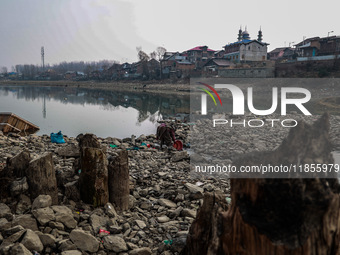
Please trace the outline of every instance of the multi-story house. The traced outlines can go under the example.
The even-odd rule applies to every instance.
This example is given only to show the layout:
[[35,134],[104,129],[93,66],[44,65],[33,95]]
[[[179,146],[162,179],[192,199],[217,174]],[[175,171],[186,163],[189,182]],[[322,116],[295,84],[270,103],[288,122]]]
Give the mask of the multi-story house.
[[244,62],[259,61],[263,61],[267,60],[267,49],[268,43],[262,42],[262,32],[260,28],[257,40],[252,40],[247,30],[244,31],[240,28],[238,36],[238,41],[234,42],[235,43],[230,43],[224,46],[225,53],[223,57],[231,61],[236,62]]
[[194,63],[196,68],[199,69],[201,69],[208,60],[214,57],[214,55],[215,51],[211,49],[208,48],[208,46],[198,46],[196,47],[186,51],[185,54],[186,52],[189,62],[190,62]]

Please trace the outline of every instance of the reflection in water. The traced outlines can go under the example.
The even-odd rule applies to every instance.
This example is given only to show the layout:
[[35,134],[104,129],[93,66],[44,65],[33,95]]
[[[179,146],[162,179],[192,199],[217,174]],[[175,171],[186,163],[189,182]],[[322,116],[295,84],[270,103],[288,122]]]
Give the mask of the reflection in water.
[[38,134],[49,134],[60,130],[65,134],[69,136],[76,136],[80,133],[91,132],[101,137],[112,136],[121,138],[130,136],[133,134],[137,135],[154,133],[157,125],[157,120],[183,114],[188,113],[190,109],[188,96],[179,96],[169,95],[163,96],[144,93],[122,92],[114,91],[92,90],[79,88],[59,87],[1,86],[0,87],[0,112],[13,112],[22,117],[38,125],[41,129]]

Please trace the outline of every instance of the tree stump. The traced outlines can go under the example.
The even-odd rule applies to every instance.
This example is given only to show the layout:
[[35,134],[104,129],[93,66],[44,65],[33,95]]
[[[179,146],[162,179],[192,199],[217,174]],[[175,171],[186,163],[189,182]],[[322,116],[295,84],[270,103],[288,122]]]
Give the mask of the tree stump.
[[[210,225],[206,221],[203,225],[199,218],[210,213],[207,209],[201,209],[191,227],[186,246],[182,254],[238,254],[243,255],[266,254],[281,255],[340,254],[339,244],[340,222],[340,200],[338,178],[328,178],[336,176],[325,175],[314,178],[299,178],[307,175],[297,176],[288,175],[286,179],[257,178],[231,179],[231,204],[226,211],[217,203],[212,203],[205,198],[204,202],[209,204],[210,212],[220,212],[211,214]],[[321,163],[330,164],[334,163],[331,153],[331,145],[328,134],[329,128],[329,122],[328,115],[324,115],[312,126],[302,123],[291,130],[288,136],[277,150],[270,152],[255,153],[241,157],[235,165],[257,165],[269,163],[273,165],[286,164],[302,164]],[[202,242],[202,235],[207,231],[204,237],[208,241]]]
[[109,169],[109,196],[110,202],[115,204],[118,210],[124,211],[128,209],[129,205],[129,179],[128,156],[128,151],[119,151],[117,156],[110,159],[109,166],[108,171]]
[[[95,206],[101,206],[105,205],[108,201],[108,162],[105,153],[99,148],[100,146],[95,136],[90,134],[85,134],[80,140],[80,163],[81,171],[79,180],[80,194],[81,199],[86,203],[92,204]],[[97,146],[95,147],[86,147],[88,146]]]
[[52,153],[47,153],[30,162],[28,167],[25,172],[27,180],[29,187],[29,192],[31,196],[32,201],[40,195],[50,195],[52,199],[52,204],[58,204],[58,193],[57,184],[54,167],[52,156]]

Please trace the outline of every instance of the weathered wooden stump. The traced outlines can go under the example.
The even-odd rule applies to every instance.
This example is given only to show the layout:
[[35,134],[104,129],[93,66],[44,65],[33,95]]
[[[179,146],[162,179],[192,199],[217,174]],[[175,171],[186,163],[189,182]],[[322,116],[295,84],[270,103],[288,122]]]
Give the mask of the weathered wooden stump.
[[128,151],[119,151],[118,156],[114,157],[110,159],[108,171],[109,171],[109,198],[110,202],[115,204],[118,210],[124,211],[128,209],[129,205],[129,179],[128,156]]
[[[270,254],[285,255],[340,254],[340,209],[339,183],[337,178],[327,179],[318,177],[336,177],[328,174],[314,178],[298,178],[306,175],[283,179],[246,179],[231,179],[231,204],[227,211],[218,203],[218,199],[211,200],[205,198],[205,204],[199,212],[197,218],[192,225],[183,254],[239,254],[243,255]],[[331,146],[328,133],[329,129],[328,115],[324,115],[312,126],[302,123],[291,130],[289,135],[277,150],[272,152],[256,153],[242,157],[237,163],[239,165],[282,164],[310,164],[314,163],[327,164],[334,163],[331,153]],[[200,220],[204,217],[210,217],[209,222]]]
[[58,193],[57,184],[54,167],[52,156],[52,153],[45,153],[45,154],[34,160],[30,162],[28,167],[25,172],[27,180],[29,187],[29,191],[32,200],[33,200],[40,195],[50,195],[52,199],[52,204],[58,204]]
[[[109,196],[108,195],[108,162],[105,153],[100,149],[100,145],[95,136],[90,134],[87,134],[81,137],[79,142],[80,146],[80,162],[81,172],[79,180],[80,194],[81,199],[85,202],[92,204],[95,206],[101,206],[105,205],[108,201]],[[88,146],[97,146],[95,147],[86,147]]]

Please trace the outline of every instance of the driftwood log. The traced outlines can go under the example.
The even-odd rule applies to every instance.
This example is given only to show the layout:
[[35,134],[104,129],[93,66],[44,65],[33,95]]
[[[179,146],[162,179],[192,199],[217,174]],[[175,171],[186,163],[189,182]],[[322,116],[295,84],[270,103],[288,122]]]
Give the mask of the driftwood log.
[[95,206],[103,206],[109,201],[108,186],[108,163],[106,153],[100,148],[100,144],[95,136],[91,134],[86,134],[83,136],[79,136],[80,158],[80,163],[81,171],[79,180],[79,184],[80,196],[83,201],[87,203],[91,204]]
[[128,161],[128,151],[119,151],[117,156],[113,157],[109,160],[108,172],[109,176],[109,198],[110,202],[115,204],[117,210],[123,211],[129,209],[129,195],[130,189]]
[[[287,178],[283,179],[257,178],[231,179],[231,204],[227,207],[225,197],[217,194],[205,194],[204,203],[190,229],[186,245],[181,254],[227,254],[252,255],[260,254],[281,255],[285,254],[294,255],[303,255],[340,254],[339,244],[340,240],[340,200],[338,179],[327,174],[326,178]],[[331,145],[329,137],[329,117],[325,114],[312,126],[302,123],[291,130],[288,136],[277,150],[270,152],[258,153],[246,155],[238,160],[237,165],[258,165],[262,163],[270,163],[274,165],[285,164],[300,164],[323,163],[330,164],[334,163],[331,153]],[[307,177],[305,175],[293,177]]]

